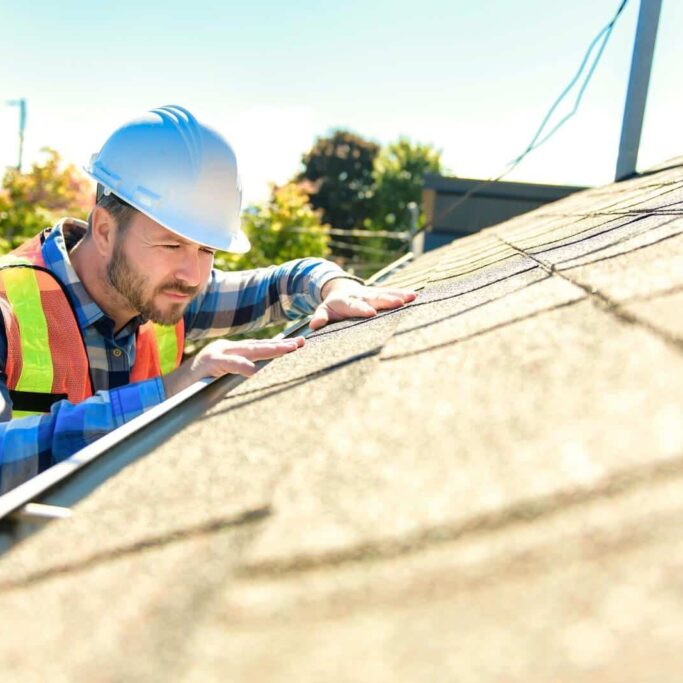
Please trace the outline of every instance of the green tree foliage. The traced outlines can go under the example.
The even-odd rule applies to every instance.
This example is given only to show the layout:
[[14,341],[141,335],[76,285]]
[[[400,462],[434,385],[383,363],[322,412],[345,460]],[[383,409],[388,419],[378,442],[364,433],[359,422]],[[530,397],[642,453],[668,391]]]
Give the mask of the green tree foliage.
[[[392,143],[383,148],[375,159],[373,174],[373,196],[371,210],[363,225],[370,230],[408,233],[413,225],[409,205],[414,202],[418,213],[417,226],[424,225],[424,219],[422,211],[422,191],[425,173],[441,173],[440,152],[431,146],[418,143],[412,143],[406,138],[400,138],[397,142]],[[360,276],[365,277],[404,254],[410,247],[405,239],[378,236],[363,239],[361,255],[366,264],[354,267]]]
[[4,176],[0,190],[0,251],[6,251],[18,246],[21,242],[53,224],[60,218],[66,215],[78,218],[85,218],[94,201],[94,197],[88,181],[81,175],[73,165],[63,165],[58,153],[54,150],[45,148],[43,159],[34,163],[28,172],[23,173],[14,168],[8,169]]
[[374,194],[370,226],[382,230],[410,230],[411,220],[408,205],[412,202],[416,203],[421,213],[423,180],[426,173],[440,173],[442,169],[440,156],[441,152],[428,145],[417,143],[411,143],[409,139],[401,137],[398,141],[383,148],[375,161],[373,173],[374,185]]
[[280,187],[273,186],[270,199],[262,204],[248,207],[244,212],[242,218],[242,226],[251,243],[250,251],[242,255],[226,254],[219,254],[216,260],[219,267],[234,270],[241,270],[281,263],[291,259],[309,256],[318,256],[323,257],[327,255],[329,237],[326,231],[327,227],[321,223],[319,215],[309,204],[307,194],[294,182]]
[[[311,204],[322,211],[323,220],[337,230],[363,229],[407,232],[411,226],[411,217],[408,206],[412,201],[417,205],[421,223],[422,186],[425,173],[437,173],[441,171],[440,152],[429,145],[412,142],[404,137],[380,150],[378,145],[348,131],[336,130],[330,136],[318,138],[312,148],[302,158],[304,169],[297,177],[297,181],[309,192]],[[332,255],[346,267],[364,276],[378,269],[405,251],[406,243],[393,238],[334,233],[330,244]]]
[[379,150],[378,145],[348,131],[336,130],[330,136],[318,138],[312,148],[302,158],[304,169],[297,178],[305,187],[310,196],[310,202],[313,207],[322,211],[322,220],[335,228],[346,229],[360,227],[370,211],[370,206],[373,190],[373,164]]

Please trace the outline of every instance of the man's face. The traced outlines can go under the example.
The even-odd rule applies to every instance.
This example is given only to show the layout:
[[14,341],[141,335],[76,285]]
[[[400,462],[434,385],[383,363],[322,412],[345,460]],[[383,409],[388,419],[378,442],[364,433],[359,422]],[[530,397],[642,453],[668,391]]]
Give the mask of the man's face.
[[112,256],[107,267],[107,273],[110,284],[133,310],[156,323],[171,325],[179,321],[190,302],[206,286],[213,263],[213,251],[177,236],[143,214],[137,213],[123,234],[117,234]]

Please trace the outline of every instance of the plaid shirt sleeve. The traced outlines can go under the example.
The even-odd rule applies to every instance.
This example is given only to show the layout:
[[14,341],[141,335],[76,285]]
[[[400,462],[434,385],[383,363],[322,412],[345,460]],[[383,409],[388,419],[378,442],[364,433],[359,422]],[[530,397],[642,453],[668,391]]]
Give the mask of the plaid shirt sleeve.
[[[3,493],[67,457],[152,407],[165,399],[163,384],[159,377],[105,391],[100,391],[90,398],[76,405],[64,400],[54,404],[49,414],[24,417],[0,423],[0,493]],[[0,380],[0,418],[8,420],[11,403],[5,382]]]
[[304,258],[265,268],[236,272],[213,270],[206,290],[191,303],[185,315],[186,337],[192,339],[241,333],[260,328],[272,323],[289,320],[312,313],[321,301],[321,289],[329,280],[341,278],[359,279],[349,275],[335,264],[324,259]]
[[[69,456],[165,399],[163,384],[160,377],[96,393],[93,397],[75,405],[64,400],[54,404],[49,414],[11,419],[11,403],[2,370],[6,356],[6,338],[0,317],[0,494],[10,489]],[[186,336],[191,339],[244,332],[275,322],[312,313],[321,300],[322,286],[331,279],[351,277],[333,263],[322,259],[307,258],[288,262],[278,266],[239,272],[226,272],[214,269],[204,292],[192,302],[185,315]]]

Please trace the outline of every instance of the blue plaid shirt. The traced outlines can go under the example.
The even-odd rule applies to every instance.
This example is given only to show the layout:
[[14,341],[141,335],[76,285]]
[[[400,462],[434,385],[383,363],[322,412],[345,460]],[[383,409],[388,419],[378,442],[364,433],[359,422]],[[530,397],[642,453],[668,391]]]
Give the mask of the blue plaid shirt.
[[[4,325],[0,324],[0,493],[5,492],[166,399],[162,380],[157,378],[129,384],[129,373],[135,361],[135,332],[144,319],[137,317],[115,334],[114,321],[107,317],[87,292],[71,264],[68,252],[83,236],[86,224],[72,219],[65,219],[48,232],[41,251],[46,265],[65,286],[70,297],[87,350],[95,395],[76,405],[64,400],[54,404],[50,413],[11,420],[11,405],[4,372],[7,354],[7,344]],[[186,339],[230,335],[252,330],[271,323],[311,313],[320,301],[322,286],[332,278],[349,277],[333,263],[320,259],[306,258],[267,268],[238,272],[224,272],[213,268],[207,288],[191,302],[185,314]]]

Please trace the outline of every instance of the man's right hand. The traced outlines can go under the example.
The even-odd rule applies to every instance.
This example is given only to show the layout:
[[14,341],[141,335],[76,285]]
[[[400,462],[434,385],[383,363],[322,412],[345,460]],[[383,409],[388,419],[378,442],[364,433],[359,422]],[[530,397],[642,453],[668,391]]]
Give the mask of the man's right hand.
[[233,342],[221,338],[207,345],[194,356],[183,363],[174,371],[162,377],[167,398],[176,394],[202,378],[211,377],[218,377],[229,373],[242,375],[248,377],[256,372],[255,361],[275,358],[296,350],[304,345],[304,337],[297,337],[292,339],[274,340],[270,339]]

